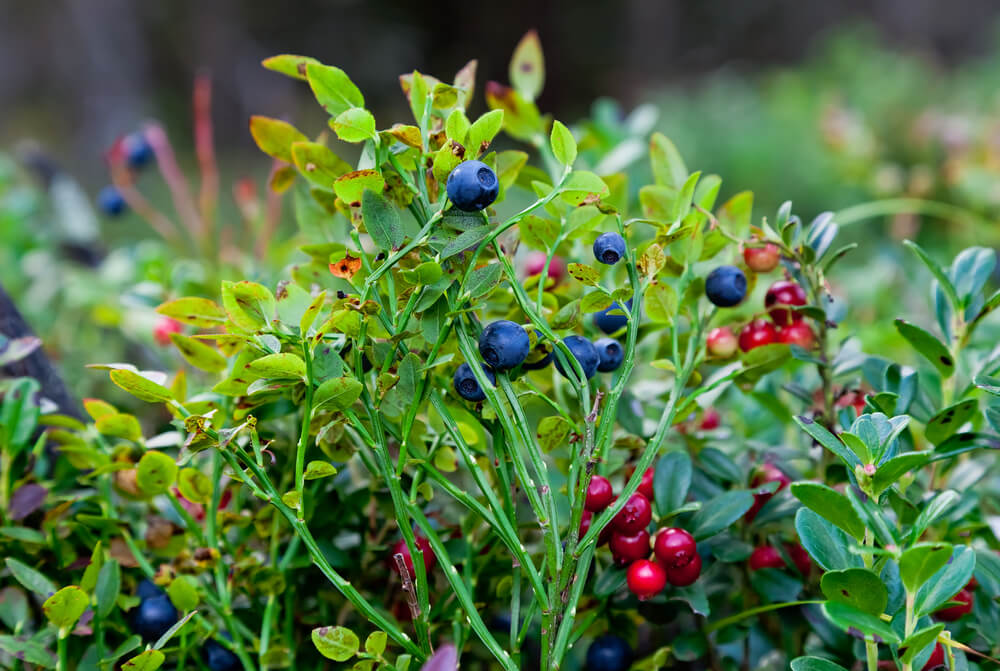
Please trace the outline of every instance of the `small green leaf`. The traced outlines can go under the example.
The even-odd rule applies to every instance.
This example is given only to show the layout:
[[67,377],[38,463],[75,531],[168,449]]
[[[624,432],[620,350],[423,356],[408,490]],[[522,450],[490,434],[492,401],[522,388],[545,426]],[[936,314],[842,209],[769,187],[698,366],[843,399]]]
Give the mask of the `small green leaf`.
[[740,490],[726,492],[703,503],[702,507],[695,513],[690,522],[690,531],[696,540],[700,541],[710,537],[722,531],[741,518],[753,506],[754,498],[750,491]]
[[644,306],[647,316],[654,322],[665,324],[672,324],[678,312],[678,295],[672,286],[663,282],[656,281],[648,285],[645,294]]
[[803,546],[817,563],[826,570],[840,570],[862,566],[861,557],[849,551],[849,547],[856,545],[845,532],[807,508],[799,508],[795,518],[795,527]]
[[336,475],[338,471],[332,464],[324,461],[311,461],[307,464],[304,475],[306,480],[313,480]]
[[19,637],[0,635],[0,650],[6,653],[15,659],[47,669],[55,669],[57,665],[57,659],[47,648],[39,643]]
[[311,638],[318,651],[326,658],[339,662],[346,661],[358,653],[360,646],[360,641],[355,633],[345,627],[321,627],[312,630]]
[[121,580],[121,575],[119,563],[112,559],[103,564],[98,574],[94,592],[94,601],[96,605],[96,614],[103,619],[107,618],[113,610],[120,592]]
[[873,493],[879,494],[896,482],[905,474],[912,470],[923,467],[930,461],[930,453],[926,451],[901,453],[900,454],[879,465],[877,470],[872,480]]
[[613,301],[612,296],[601,290],[584,295],[580,301],[580,308],[582,312],[587,313],[599,312],[611,306]]
[[47,598],[56,592],[56,586],[44,574],[16,559],[10,557],[5,559],[5,564],[15,579],[23,586],[30,591],[43,597]]
[[558,161],[564,165],[572,165],[576,158],[577,154],[577,144],[571,132],[564,124],[557,120],[554,120],[550,140],[553,154]]
[[884,622],[878,616],[867,613],[842,602],[827,601],[822,607],[828,618],[846,632],[857,631],[864,635],[866,639],[882,643],[897,644],[901,641],[898,635],[888,622]]
[[113,383],[141,400],[149,402],[167,402],[173,399],[172,393],[165,387],[152,381],[136,372],[125,369],[116,369],[110,371],[109,375]]
[[465,286],[465,290],[473,299],[477,299],[487,295],[495,288],[499,285],[502,280],[502,266],[498,263],[492,263],[477,268],[471,272]]
[[197,581],[192,576],[180,575],[172,580],[166,591],[171,601],[177,608],[180,612],[184,613],[192,611],[198,606],[200,599]]
[[316,64],[320,64],[316,59],[306,56],[286,54],[281,54],[263,60],[262,64],[265,68],[299,80],[307,81],[306,72],[306,66],[311,63]]
[[597,286],[600,277],[598,272],[590,266],[578,263],[569,263],[567,269],[569,275],[586,285]]
[[140,460],[136,469],[136,482],[143,493],[149,496],[153,496],[165,493],[175,481],[178,471],[177,465],[172,458],[161,452],[151,450],[146,452]]
[[537,435],[539,440],[539,444],[542,450],[547,453],[562,445],[573,428],[572,424],[562,417],[557,415],[545,417],[539,421]]
[[88,606],[89,602],[87,594],[77,586],[69,586],[61,589],[46,600],[43,604],[43,610],[50,623],[60,631],[59,635],[64,638],[79,619]]
[[385,186],[385,180],[379,172],[371,169],[364,169],[346,173],[337,179],[332,186],[338,198],[348,205],[360,205],[363,192],[367,189],[380,194]]
[[98,432],[106,436],[111,436],[121,438],[132,441],[137,441],[141,439],[142,435],[140,423],[135,416],[128,414],[114,412],[109,414],[102,415],[95,423]]
[[403,243],[405,236],[398,212],[384,197],[366,188],[362,195],[362,216],[368,233],[379,248],[385,250],[394,250],[399,248]]
[[888,590],[880,578],[870,570],[862,568],[852,568],[843,570],[828,571],[822,575],[821,586],[823,593],[829,600],[844,603],[872,615],[881,615],[885,610],[888,603]]
[[341,140],[353,143],[361,142],[375,137],[376,123],[373,115],[366,109],[359,107],[354,107],[342,112],[331,121],[330,125]]
[[940,410],[927,423],[925,430],[925,435],[928,441],[935,445],[939,444],[956,433],[964,424],[975,416],[978,410],[978,402],[974,399],[968,399]]
[[791,485],[791,493],[802,502],[805,506],[853,536],[860,541],[865,537],[865,526],[858,515],[851,506],[847,497],[826,485],[812,482],[799,482]]
[[453,239],[443,248],[439,254],[439,259],[444,260],[462,252],[472,247],[476,246],[486,238],[492,230],[491,225],[483,225],[465,231]]
[[658,185],[669,186],[679,190],[688,178],[688,171],[680,155],[675,146],[667,137],[660,133],[654,133],[650,140],[650,158],[654,177]]
[[803,416],[797,416],[794,421],[807,433],[822,446],[835,454],[853,471],[855,467],[862,464],[855,453],[848,448],[824,427],[811,418]]
[[292,144],[298,142],[307,142],[308,138],[290,124],[280,120],[262,116],[251,116],[250,121],[250,132],[261,151],[276,159],[289,163],[293,163],[292,152]]
[[677,451],[666,454],[657,461],[654,473],[653,486],[656,509],[660,516],[668,514],[684,505],[691,482],[693,473],[691,458],[686,452]]
[[329,148],[322,144],[310,142],[294,142],[291,146],[292,158],[296,167],[303,176],[311,182],[328,191],[333,188],[333,183],[341,176],[351,171],[351,166],[332,152]]
[[504,113],[502,109],[495,109],[482,115],[469,127],[465,146],[470,154],[464,158],[468,159],[478,157],[487,149],[503,125]]
[[197,339],[177,333],[170,333],[170,339],[187,362],[194,367],[204,371],[216,373],[225,370],[227,366],[227,359],[214,348]]
[[220,326],[225,323],[227,316],[225,310],[213,301],[198,297],[182,297],[162,304],[156,308],[156,312],[169,317],[177,321],[200,328],[212,328]]
[[209,502],[212,494],[212,484],[210,479],[200,471],[194,468],[184,468],[179,472],[177,480],[178,489],[184,498],[194,503],[204,504]]
[[344,410],[350,407],[360,396],[364,387],[361,382],[351,377],[341,377],[325,380],[315,391],[313,397],[313,409],[329,404],[336,410]]
[[306,77],[317,100],[330,116],[334,117],[351,108],[364,107],[364,98],[360,91],[344,71],[336,67],[323,65],[318,63],[306,63]]
[[143,652],[124,663],[122,667],[122,671],[157,671],[165,660],[165,655],[157,649],[150,649]]
[[385,632],[381,631],[376,631],[369,635],[365,642],[365,650],[369,655],[380,656],[385,652],[387,641],[387,636]]
[[831,661],[817,657],[808,656],[806,657],[799,657],[791,661],[790,668],[794,671],[848,671],[845,668]]
[[899,647],[900,657],[904,664],[909,664],[925,649],[935,643],[938,636],[944,630],[945,626],[942,622],[935,625],[929,626],[916,631],[904,640]]
[[291,353],[278,353],[264,356],[249,363],[247,367],[251,372],[263,378],[288,379],[303,379],[307,376],[305,363],[298,355]]
[[268,325],[275,314],[276,302],[272,293],[265,287],[254,282],[244,281],[235,283],[224,281],[221,290],[224,309],[232,322],[238,328],[251,333],[259,331]]
[[525,100],[534,101],[540,93],[544,85],[545,73],[544,59],[540,41],[536,31],[530,30],[521,40],[516,47],[509,66],[509,75],[511,84]]
[[976,562],[976,555],[970,548],[963,546],[955,546],[950,559],[941,569],[925,580],[918,590],[915,602],[915,611],[918,616],[926,615],[936,610],[958,593],[969,581],[973,574]]
[[926,330],[897,318],[894,322],[897,330],[918,352],[934,365],[945,379],[954,373],[955,363],[950,352],[944,344]]

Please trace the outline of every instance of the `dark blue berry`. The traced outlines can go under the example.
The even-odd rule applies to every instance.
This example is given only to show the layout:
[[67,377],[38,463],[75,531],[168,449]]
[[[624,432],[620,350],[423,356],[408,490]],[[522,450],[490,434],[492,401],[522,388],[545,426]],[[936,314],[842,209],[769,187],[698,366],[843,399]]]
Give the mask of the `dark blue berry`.
[[624,350],[620,343],[616,340],[611,338],[601,338],[593,343],[598,353],[599,359],[597,370],[601,372],[610,372],[619,368],[623,362],[624,356]]
[[717,268],[710,272],[705,281],[705,292],[710,302],[719,307],[733,307],[742,301],[746,295],[747,285],[746,277],[742,270],[735,266],[728,265]]
[[101,189],[97,197],[97,203],[99,208],[106,214],[110,216],[117,216],[123,213],[127,207],[127,205],[119,190],[114,185],[108,185]]
[[[631,311],[632,305],[632,298],[626,302],[626,307],[622,308],[621,304],[616,302],[604,310],[595,313],[593,319],[595,326],[603,332],[611,335],[627,325],[628,321],[628,317],[625,313]],[[612,310],[616,311],[616,314],[609,314]]]
[[[597,350],[591,342],[582,336],[576,335],[571,335],[565,338],[563,342],[578,361],[584,373],[585,377],[589,379],[596,373],[599,362],[599,356]],[[564,370],[558,359],[554,362],[557,370],[566,377],[573,379],[576,374],[571,375],[568,371]]]
[[607,634],[594,639],[587,652],[586,661],[586,671],[626,671],[631,664],[632,652],[626,641],[615,635]]
[[165,593],[162,589],[149,579],[143,579],[138,585],[136,591],[136,596],[143,600],[152,598],[165,596]]
[[202,657],[209,671],[235,671],[240,668],[241,664],[239,658],[232,652],[220,644],[213,640],[207,640],[202,649]]
[[129,167],[136,169],[143,167],[150,162],[154,155],[153,150],[144,133],[140,132],[136,132],[125,137],[122,142],[122,145]]
[[452,170],[448,177],[446,185],[448,197],[458,209],[471,212],[483,210],[495,201],[498,195],[499,183],[494,170],[484,163],[476,160],[469,160],[461,163]]
[[143,599],[137,607],[130,613],[132,630],[147,642],[154,642],[171,628],[178,620],[178,612],[167,596],[155,596],[151,598]]
[[601,235],[596,239],[593,245],[593,252],[596,259],[600,262],[609,265],[614,265],[626,254],[626,244],[624,238],[618,233],[609,232]]
[[479,351],[485,362],[496,370],[509,370],[521,364],[525,359],[530,349],[530,340],[526,331],[520,325],[508,320],[499,320],[490,324],[483,329],[479,339]]
[[[470,401],[481,401],[486,398],[485,394],[468,363],[463,363],[456,370],[454,374],[453,381],[456,392],[463,398]],[[480,364],[487,378],[495,385],[496,380],[495,375],[485,364]]]

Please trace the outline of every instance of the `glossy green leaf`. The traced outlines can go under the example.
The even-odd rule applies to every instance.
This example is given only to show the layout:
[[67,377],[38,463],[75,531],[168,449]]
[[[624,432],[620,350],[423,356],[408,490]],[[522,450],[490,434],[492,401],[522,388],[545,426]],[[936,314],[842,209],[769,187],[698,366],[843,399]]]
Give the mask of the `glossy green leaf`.
[[925,430],[925,435],[928,441],[935,445],[939,444],[956,433],[963,425],[978,413],[978,403],[976,399],[968,399],[954,404],[939,411],[928,421]]
[[848,671],[847,669],[831,661],[818,657],[806,656],[808,657],[799,657],[792,660],[790,666],[793,671]]
[[330,126],[341,140],[352,143],[362,142],[375,137],[376,124],[374,116],[366,109],[359,107],[353,107],[340,113],[330,122]]
[[214,348],[197,339],[177,333],[170,333],[170,339],[187,362],[194,367],[204,371],[216,373],[225,370],[227,366],[227,359]]
[[344,71],[336,67],[323,65],[318,63],[306,63],[306,77],[317,100],[330,116],[335,117],[349,109],[364,107],[364,99],[360,91]]
[[570,130],[560,121],[556,120],[553,123],[550,139],[551,148],[554,156],[561,163],[568,166],[573,164],[577,155],[577,144]]
[[172,393],[165,387],[133,371],[125,369],[111,370],[109,375],[113,383],[141,400],[149,402],[167,402],[173,399]]
[[857,609],[845,603],[829,601],[822,606],[824,612],[831,621],[846,632],[856,631],[864,635],[866,639],[881,643],[899,644],[900,640],[898,635],[888,622],[883,621],[877,616]]
[[61,589],[47,599],[42,606],[46,617],[53,626],[60,631],[60,637],[65,637],[68,632],[77,622],[89,604],[89,599],[86,593],[77,586],[68,586]]
[[799,482],[791,485],[791,492],[808,508],[853,536],[860,541],[865,537],[865,526],[852,507],[847,497],[826,485],[812,482]]
[[970,548],[963,546],[956,546],[947,564],[927,579],[920,588],[917,593],[915,601],[915,611],[918,616],[926,615],[936,610],[958,593],[969,581],[973,574],[976,562],[976,555]]
[[95,611],[98,616],[103,619],[108,617],[116,605],[116,601],[120,592],[121,582],[121,573],[119,563],[111,558],[102,565],[98,574],[94,591],[93,599],[96,605]]
[[699,541],[710,537],[722,531],[741,518],[750,509],[754,502],[754,497],[749,491],[741,490],[734,490],[722,494],[704,502],[701,508],[695,513],[690,522],[690,533]]
[[280,353],[267,355],[251,362],[247,367],[250,372],[262,378],[285,379],[303,379],[307,376],[305,362],[298,355],[291,353]]
[[178,471],[177,465],[172,458],[161,452],[150,450],[143,455],[136,468],[136,482],[144,494],[151,496],[165,493],[175,481]]
[[897,330],[921,355],[933,364],[944,377],[948,377],[954,373],[955,364],[951,354],[941,341],[924,329],[897,318],[894,322]]
[[250,120],[250,133],[260,149],[266,154],[272,157],[288,163],[293,163],[292,152],[292,144],[298,142],[307,142],[308,138],[290,124],[282,120],[261,116],[252,116]]
[[888,590],[880,578],[871,570],[863,568],[853,568],[842,570],[828,571],[822,576],[821,587],[823,593],[828,600],[844,603],[864,612],[874,615],[881,615],[885,610],[888,603]]
[[846,533],[814,512],[806,508],[801,508],[796,512],[795,527],[801,543],[815,561],[825,570],[840,570],[861,567],[862,563],[861,557],[851,552],[848,547],[857,546]]
[[143,652],[124,663],[122,667],[122,671],[155,671],[160,668],[165,660],[165,655],[157,649],[150,649]]
[[326,658],[339,662],[343,662],[355,656],[360,648],[360,641],[355,633],[345,627],[321,627],[312,630],[311,638],[318,651]]
[[13,576],[15,580],[30,591],[43,597],[47,598],[56,591],[56,585],[43,574],[35,569],[12,557],[8,557],[5,561],[6,566]]
[[910,663],[925,649],[935,644],[937,637],[944,630],[945,626],[942,622],[931,626],[925,627],[916,631],[904,640],[900,645],[900,658],[905,663]]
[[660,516],[666,515],[684,505],[692,480],[693,470],[690,456],[685,452],[676,451],[668,453],[656,461],[653,481],[654,499],[657,511]]
[[384,250],[395,250],[402,246],[405,236],[397,210],[381,195],[367,189],[362,194],[362,215],[366,229],[377,246]]
[[341,377],[327,380],[320,385],[315,391],[313,397],[314,408],[319,408],[329,404],[334,410],[344,410],[351,406],[360,396],[363,389],[362,383],[351,377]]
[[201,328],[215,328],[225,323],[227,316],[225,310],[213,301],[198,297],[182,297],[162,304],[156,308],[156,312],[169,317],[179,322]]

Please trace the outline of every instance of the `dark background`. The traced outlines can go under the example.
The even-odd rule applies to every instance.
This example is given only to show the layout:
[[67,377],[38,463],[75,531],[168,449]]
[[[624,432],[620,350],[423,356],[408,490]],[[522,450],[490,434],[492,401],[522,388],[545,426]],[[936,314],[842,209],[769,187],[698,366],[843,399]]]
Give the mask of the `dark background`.
[[344,68],[360,87],[377,117],[403,111],[404,102],[395,77],[414,68],[447,79],[471,57],[480,59],[476,109],[482,109],[481,85],[487,78],[507,82],[507,61],[520,36],[537,27],[545,49],[548,77],[539,107],[572,122],[597,95],[611,95],[631,106],[665,84],[685,83],[724,66],[746,74],[767,65],[798,62],[831,29],[856,22],[872,23],[889,45],[919,51],[946,65],[980,53],[993,39],[1000,6],[993,0],[965,0],[947,3],[933,0],[842,0],[818,2],[795,0],[656,1],[646,0],[504,1],[438,0],[432,3],[398,0],[286,0],[282,2],[241,2],[237,0],[0,0],[0,148],[28,136],[42,142],[90,188],[104,182],[103,170],[91,170],[104,148],[115,138],[151,116],[165,120],[182,152],[190,133],[190,85],[196,70],[207,69],[214,77],[216,137],[220,154],[233,160],[254,151],[245,123],[252,113],[287,117],[314,133],[324,124],[306,86],[260,68],[260,59],[279,53],[303,53]]

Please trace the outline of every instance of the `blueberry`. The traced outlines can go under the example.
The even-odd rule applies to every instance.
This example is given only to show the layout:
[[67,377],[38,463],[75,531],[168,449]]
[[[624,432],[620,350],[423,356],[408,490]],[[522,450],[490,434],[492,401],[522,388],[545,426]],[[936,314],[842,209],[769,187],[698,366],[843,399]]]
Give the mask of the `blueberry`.
[[[632,298],[626,302],[626,307],[622,308],[621,304],[616,302],[604,310],[595,313],[593,319],[595,326],[603,332],[609,334],[615,333],[628,324],[628,318],[624,312],[630,312],[632,307]],[[618,311],[618,314],[608,314],[613,310]]]
[[473,212],[483,210],[496,200],[499,188],[499,183],[494,170],[481,161],[469,160],[461,163],[452,170],[448,177],[446,185],[448,197],[457,208],[464,211]]
[[498,320],[486,326],[479,337],[479,351],[486,363],[496,370],[504,371],[514,368],[524,361],[530,349],[530,340],[526,331],[520,325],[508,320]]
[[235,671],[240,668],[241,664],[239,658],[232,652],[220,644],[213,640],[207,640],[202,647],[202,657],[209,671]]
[[140,132],[136,132],[125,137],[122,142],[122,145],[129,167],[136,169],[143,167],[150,162],[154,155],[153,150],[144,133]]
[[631,664],[632,652],[626,641],[620,637],[612,634],[607,634],[596,638],[591,644],[586,654],[586,671],[626,671]]
[[[454,375],[453,382],[456,392],[464,399],[471,401],[481,401],[487,398],[468,363],[463,363],[456,370]],[[495,385],[495,375],[485,364],[481,364],[484,372],[491,383]]]
[[610,372],[619,368],[623,362],[624,356],[624,351],[622,346],[617,340],[610,338],[601,338],[593,343],[598,353],[599,359],[597,370],[601,372]]
[[601,235],[596,239],[593,245],[593,252],[596,259],[600,262],[609,265],[614,265],[626,254],[626,244],[624,238],[618,233],[609,232]]
[[162,589],[149,579],[143,579],[138,585],[136,591],[136,595],[142,600],[158,597],[162,597],[166,595]]
[[110,216],[117,216],[123,213],[127,207],[127,204],[119,191],[114,185],[108,185],[101,189],[97,197],[97,203],[99,208],[106,214]]
[[[571,335],[564,338],[563,342],[578,361],[587,379],[591,378],[596,373],[599,362],[599,356],[596,348],[590,341],[583,337],[578,335]],[[564,370],[557,358],[555,365],[561,374],[569,378],[575,377],[575,374],[571,375],[568,371]]]
[[132,630],[147,642],[155,641],[174,625],[178,620],[178,612],[167,596],[155,596],[151,598],[143,599],[140,603],[130,614]]
[[705,292],[710,302],[719,307],[731,307],[737,305],[745,298],[747,287],[747,280],[742,270],[734,266],[726,265],[717,268],[710,272],[705,281]]

